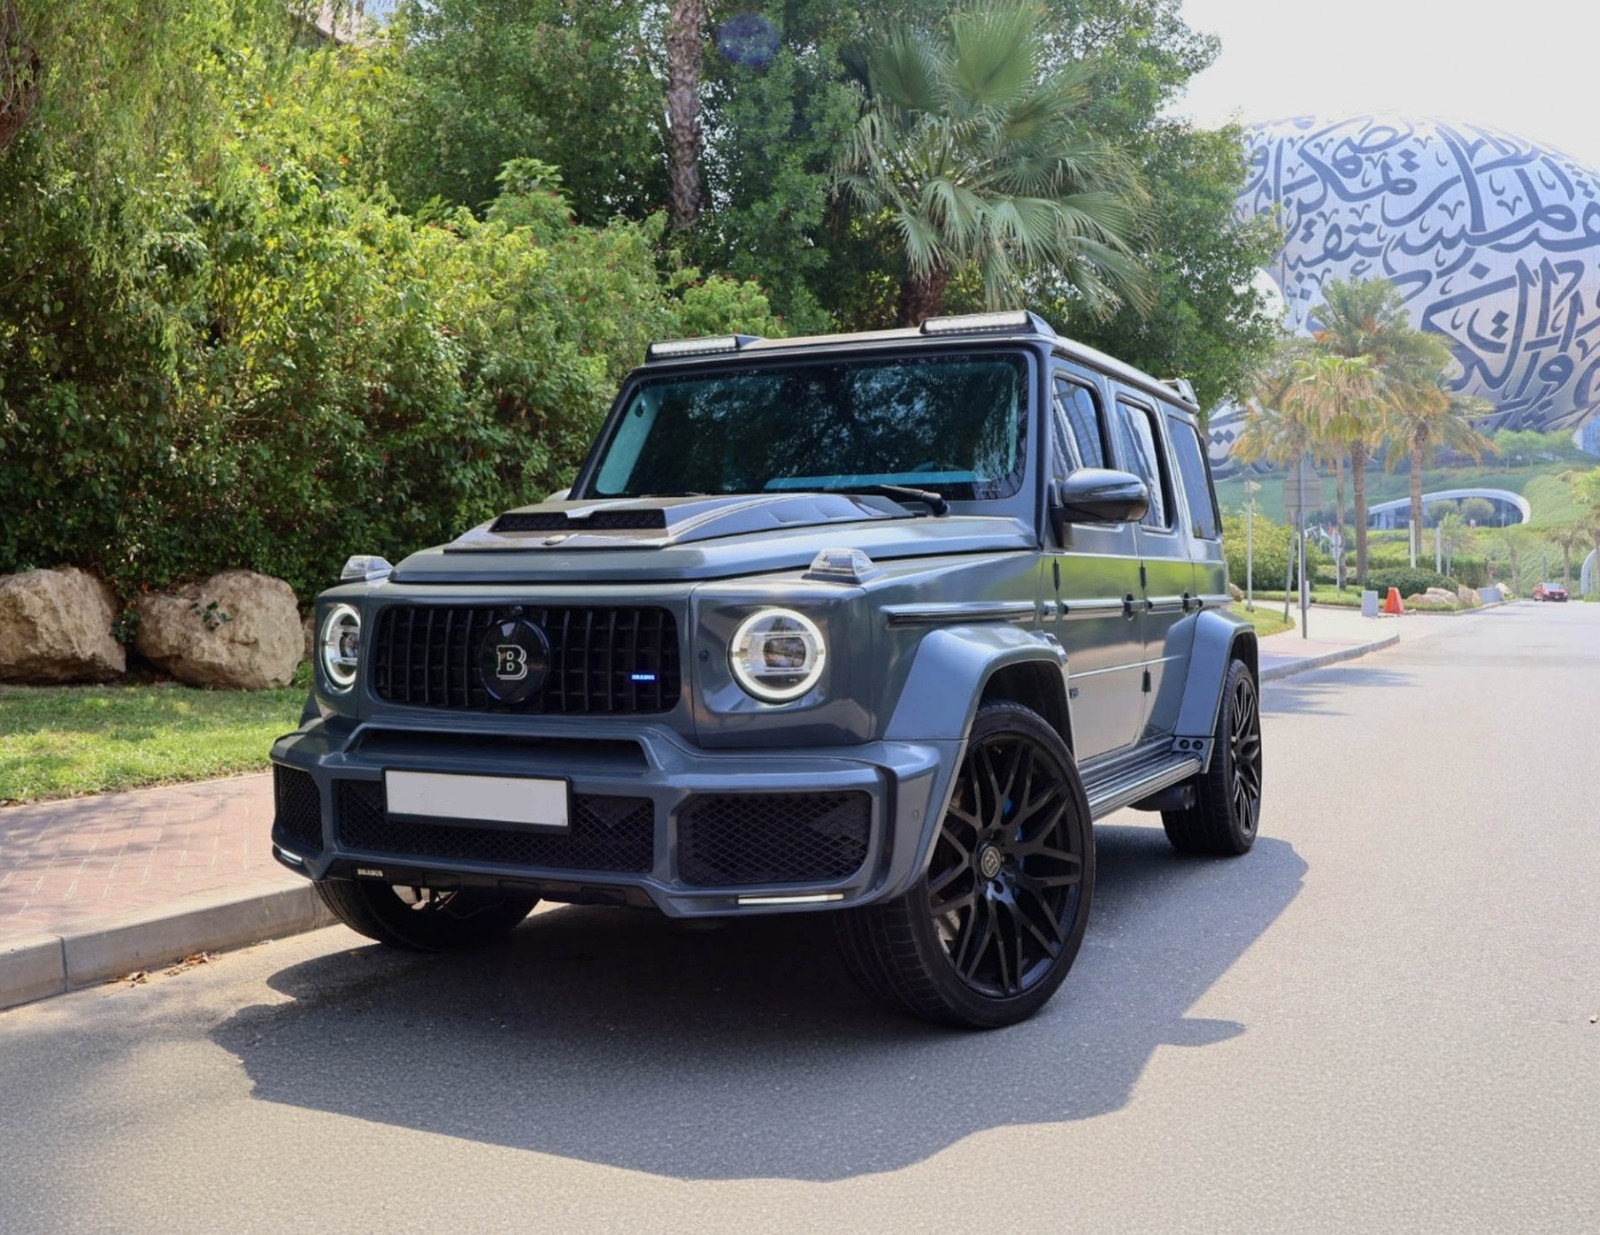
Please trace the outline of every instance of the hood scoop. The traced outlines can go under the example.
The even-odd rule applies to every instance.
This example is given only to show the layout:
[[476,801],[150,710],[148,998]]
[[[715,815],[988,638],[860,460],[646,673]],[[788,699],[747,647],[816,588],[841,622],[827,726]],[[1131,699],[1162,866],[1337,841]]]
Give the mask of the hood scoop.
[[642,530],[665,529],[667,525],[666,511],[659,509],[613,508],[591,508],[569,512],[558,510],[549,511],[519,510],[503,514],[493,521],[488,530],[492,534],[586,530]]
[[883,497],[822,492],[654,499],[645,505],[639,498],[613,501],[566,501],[510,511],[456,539],[445,552],[655,548],[735,536],[764,535],[838,523],[909,519],[913,513]]

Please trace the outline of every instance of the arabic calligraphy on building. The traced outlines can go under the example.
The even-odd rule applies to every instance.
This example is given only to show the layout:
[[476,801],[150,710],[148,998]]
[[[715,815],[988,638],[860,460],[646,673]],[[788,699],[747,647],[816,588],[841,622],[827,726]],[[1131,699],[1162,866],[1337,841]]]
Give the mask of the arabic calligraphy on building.
[[1414,323],[1445,336],[1454,354],[1453,390],[1488,398],[1497,408],[1486,427],[1548,430],[1578,427],[1600,407],[1600,175],[1565,156],[1495,130],[1470,125],[1382,116],[1364,116],[1330,122],[1304,116],[1255,126],[1245,131],[1250,175],[1239,205],[1243,214],[1278,212],[1287,242],[1270,272],[1284,294],[1288,323],[1297,330],[1314,329],[1322,284],[1332,280],[1389,279],[1402,291]]

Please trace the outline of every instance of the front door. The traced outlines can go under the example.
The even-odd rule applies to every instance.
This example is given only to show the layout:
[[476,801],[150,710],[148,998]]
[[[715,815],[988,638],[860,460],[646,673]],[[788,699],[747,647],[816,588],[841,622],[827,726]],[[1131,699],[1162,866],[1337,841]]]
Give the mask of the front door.
[[[1079,761],[1131,746],[1139,734],[1144,718],[1142,600],[1135,525],[1069,524],[1063,541],[1051,541],[1045,586],[1056,597],[1055,633],[1067,653],[1075,753]],[[1051,476],[1060,479],[1078,467],[1109,467],[1109,429],[1100,388],[1089,374],[1061,365],[1052,372],[1052,409]]]

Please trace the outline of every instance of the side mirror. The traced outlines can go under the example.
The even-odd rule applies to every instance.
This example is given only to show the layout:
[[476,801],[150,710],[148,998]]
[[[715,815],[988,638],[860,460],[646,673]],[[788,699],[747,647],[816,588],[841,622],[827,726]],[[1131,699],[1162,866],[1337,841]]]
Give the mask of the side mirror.
[[1149,508],[1150,494],[1145,482],[1131,473],[1108,469],[1082,468],[1074,471],[1063,480],[1053,482],[1050,487],[1050,516],[1058,537],[1064,537],[1066,525],[1075,522],[1112,524],[1136,521],[1142,518]]

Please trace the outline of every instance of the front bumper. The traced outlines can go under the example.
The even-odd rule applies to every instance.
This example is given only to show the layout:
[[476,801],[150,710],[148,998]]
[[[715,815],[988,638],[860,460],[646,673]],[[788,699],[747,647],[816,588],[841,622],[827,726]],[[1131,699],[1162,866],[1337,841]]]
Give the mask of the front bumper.
[[[428,887],[475,886],[537,891],[549,900],[649,905],[677,918],[837,908],[900,895],[918,876],[960,754],[959,742],[875,742],[847,747],[713,752],[697,749],[665,725],[604,723],[509,729],[481,721],[440,731],[385,723],[347,726],[316,720],[273,745],[276,795],[274,854],[285,866],[312,879],[363,878]],[[569,826],[562,832],[491,821],[400,816],[388,811],[384,774],[393,771],[566,780],[570,788]]]

